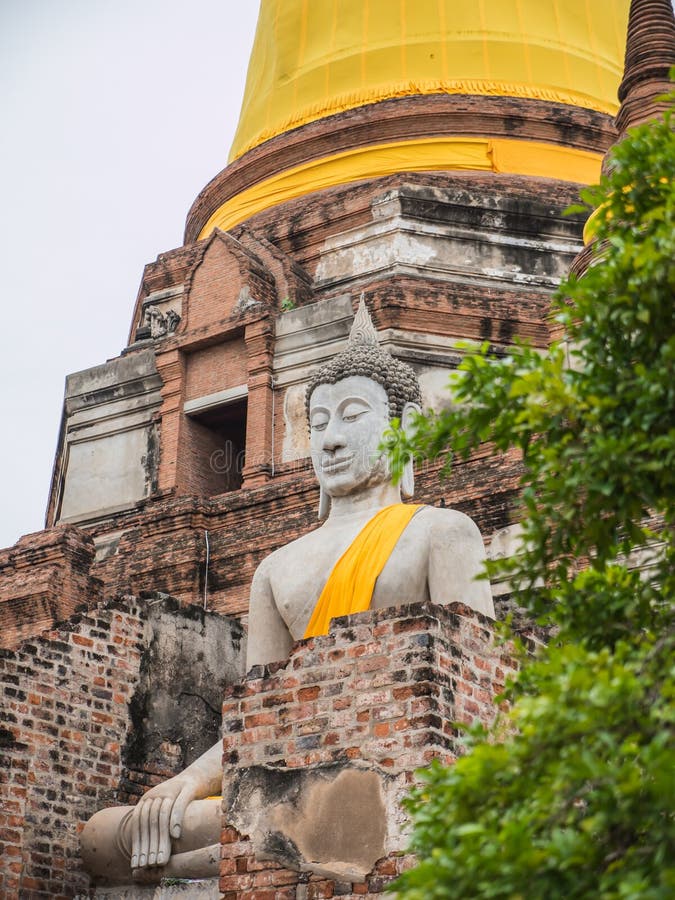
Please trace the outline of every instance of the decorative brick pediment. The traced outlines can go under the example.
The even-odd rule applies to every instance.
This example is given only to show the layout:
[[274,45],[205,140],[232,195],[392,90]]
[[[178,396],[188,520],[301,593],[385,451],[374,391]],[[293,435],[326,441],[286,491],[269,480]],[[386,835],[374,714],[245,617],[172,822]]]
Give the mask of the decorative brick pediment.
[[268,307],[276,305],[277,295],[274,276],[261,260],[230,235],[217,230],[206,242],[202,253],[187,279],[184,305],[185,331],[192,331],[209,327],[238,314],[244,314],[256,307]]

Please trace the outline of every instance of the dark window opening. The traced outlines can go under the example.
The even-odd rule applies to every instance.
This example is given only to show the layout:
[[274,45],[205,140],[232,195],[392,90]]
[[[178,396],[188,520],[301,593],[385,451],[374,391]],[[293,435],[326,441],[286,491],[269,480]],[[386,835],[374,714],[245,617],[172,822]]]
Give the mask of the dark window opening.
[[192,486],[195,492],[202,496],[213,496],[240,488],[242,484],[242,474],[245,462],[247,400],[243,399],[188,416],[188,420],[191,437],[191,454],[190,467]]

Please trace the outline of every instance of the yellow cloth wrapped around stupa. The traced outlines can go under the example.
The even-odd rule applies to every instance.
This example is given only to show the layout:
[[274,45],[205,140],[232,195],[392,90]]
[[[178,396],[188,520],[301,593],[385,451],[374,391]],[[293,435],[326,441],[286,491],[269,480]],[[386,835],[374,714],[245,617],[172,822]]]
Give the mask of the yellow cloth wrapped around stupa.
[[[394,98],[428,95],[487,95],[558,103],[614,115],[618,109],[617,92],[623,67],[629,0],[433,0],[261,0],[259,19],[248,72],[241,116],[229,158],[246,168],[246,153],[292,130],[344,112]],[[205,238],[216,228],[227,230],[272,207],[325,189],[403,172],[471,171],[542,178],[585,184],[598,181],[603,152],[575,144],[573,127],[568,141],[533,140],[514,128],[512,133],[490,133],[490,119],[474,113],[475,132],[435,134],[428,118],[419,132],[412,122],[409,135],[378,144],[375,114],[370,138],[331,152],[329,139],[324,153],[303,155],[301,145],[280,167],[250,181],[237,169],[240,186],[219,204],[199,230],[199,238]]]
[[622,71],[629,0],[351,0],[262,0],[255,40],[249,66],[241,117],[230,155],[231,161],[271,137],[320,118],[391,97],[436,93],[494,94],[554,101],[615,114],[618,107],[616,94]]

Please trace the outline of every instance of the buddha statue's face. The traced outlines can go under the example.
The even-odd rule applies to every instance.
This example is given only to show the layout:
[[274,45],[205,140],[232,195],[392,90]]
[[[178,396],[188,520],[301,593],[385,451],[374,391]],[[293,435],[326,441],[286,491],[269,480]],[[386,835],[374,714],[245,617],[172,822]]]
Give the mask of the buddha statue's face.
[[312,393],[309,406],[312,462],[321,487],[331,497],[345,496],[356,493],[373,484],[385,481],[388,477],[385,459],[378,448],[385,430],[389,424],[389,405],[386,392],[381,385],[364,376],[349,376],[334,384],[319,384]]

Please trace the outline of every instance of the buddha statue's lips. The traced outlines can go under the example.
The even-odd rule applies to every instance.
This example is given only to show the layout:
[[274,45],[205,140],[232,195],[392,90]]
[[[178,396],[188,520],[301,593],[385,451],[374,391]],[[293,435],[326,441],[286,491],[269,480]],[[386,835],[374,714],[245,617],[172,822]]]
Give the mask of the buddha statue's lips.
[[354,457],[354,453],[349,455],[331,458],[321,460],[321,471],[325,473],[334,473],[339,472],[349,467]]

